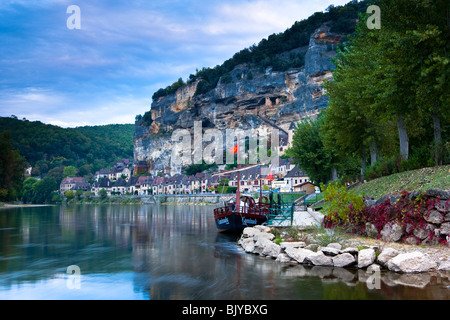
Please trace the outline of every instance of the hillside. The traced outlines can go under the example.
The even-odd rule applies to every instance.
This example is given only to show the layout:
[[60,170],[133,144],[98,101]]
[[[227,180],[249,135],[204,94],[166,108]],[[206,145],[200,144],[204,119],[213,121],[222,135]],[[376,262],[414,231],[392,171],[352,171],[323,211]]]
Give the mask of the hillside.
[[430,189],[445,190],[450,190],[450,165],[443,166],[423,168],[415,170],[407,171],[375,179],[356,187],[353,190],[358,193],[367,195],[376,199],[388,194],[397,194],[404,190],[409,192],[414,191],[425,191]]
[[20,120],[13,117],[0,117],[0,132],[9,131],[11,135],[13,145],[33,168],[32,176],[44,176],[51,170],[63,166],[74,166],[79,169],[83,167],[82,174],[87,175],[112,164],[120,158],[133,158],[133,146],[134,124],[116,124],[101,126],[90,126],[74,128],[63,128],[36,121]]

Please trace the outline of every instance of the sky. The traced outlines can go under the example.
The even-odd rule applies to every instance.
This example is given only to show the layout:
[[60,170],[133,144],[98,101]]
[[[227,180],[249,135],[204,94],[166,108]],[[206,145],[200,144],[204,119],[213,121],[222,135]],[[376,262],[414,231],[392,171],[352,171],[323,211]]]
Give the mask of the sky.
[[[343,5],[351,0],[164,0],[0,0],[0,116],[7,117],[14,115],[20,118],[66,127],[120,123],[134,123],[135,116],[150,110],[152,96],[154,92],[171,84],[181,77],[185,80],[198,69],[220,65],[239,51],[258,43],[272,34],[285,31],[296,21],[305,19],[315,12],[324,10],[330,5]],[[72,4],[79,8],[79,14],[71,9]]]

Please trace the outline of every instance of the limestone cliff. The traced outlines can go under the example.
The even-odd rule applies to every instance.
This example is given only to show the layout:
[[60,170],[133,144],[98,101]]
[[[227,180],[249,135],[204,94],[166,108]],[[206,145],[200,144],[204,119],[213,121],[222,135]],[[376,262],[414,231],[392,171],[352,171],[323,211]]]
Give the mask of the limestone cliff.
[[243,129],[266,130],[274,126],[287,130],[292,122],[297,122],[305,118],[313,117],[327,106],[328,101],[324,94],[323,81],[331,78],[334,66],[330,58],[336,56],[335,48],[341,39],[340,35],[331,33],[328,26],[324,25],[311,35],[309,46],[301,47],[294,50],[305,53],[305,66],[298,69],[291,69],[285,72],[274,72],[269,68],[263,70],[243,64],[234,68],[230,74],[233,81],[224,84],[220,79],[215,89],[205,94],[195,95],[198,80],[177,90],[175,94],[162,97],[153,102],[151,108],[151,121],[146,123],[142,120],[136,121],[136,127],[134,145],[134,156],[136,161],[147,161],[151,171],[165,171],[169,173],[173,173],[170,163],[170,158],[172,150],[171,133],[178,128],[192,130],[195,121],[201,121],[203,128],[216,128],[221,130],[238,127]]

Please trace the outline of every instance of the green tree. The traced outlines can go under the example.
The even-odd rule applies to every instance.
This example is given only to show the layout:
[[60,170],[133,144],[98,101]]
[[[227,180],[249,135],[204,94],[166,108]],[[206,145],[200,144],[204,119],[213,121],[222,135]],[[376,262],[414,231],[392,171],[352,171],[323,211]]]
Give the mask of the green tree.
[[11,136],[9,131],[5,131],[0,136],[0,201],[4,201],[15,200],[19,194],[22,185],[25,167],[25,159],[20,154],[18,150],[14,150],[12,144]]
[[64,194],[64,195],[67,199],[69,201],[73,200],[75,197],[75,192],[72,190],[67,190]]
[[34,199],[35,195],[35,185],[38,181],[37,179],[33,177],[29,177],[23,182],[22,193],[22,201],[25,203],[32,203]]
[[63,173],[63,178],[70,177],[74,177],[76,176],[78,171],[76,167],[72,166],[68,166],[64,168]]
[[34,200],[33,202],[38,203],[46,203],[51,202],[53,195],[53,193],[57,191],[58,186],[55,179],[52,177],[45,177],[44,179],[40,180],[36,183],[34,185],[34,191],[35,195]]
[[303,121],[299,123],[297,128],[294,133],[292,145],[286,152],[288,156],[293,158],[296,163],[301,167],[316,184],[328,182],[332,176],[332,169],[336,167],[336,159],[335,155],[325,148],[320,133],[320,128],[323,123],[323,117],[319,117],[316,121],[312,119]]

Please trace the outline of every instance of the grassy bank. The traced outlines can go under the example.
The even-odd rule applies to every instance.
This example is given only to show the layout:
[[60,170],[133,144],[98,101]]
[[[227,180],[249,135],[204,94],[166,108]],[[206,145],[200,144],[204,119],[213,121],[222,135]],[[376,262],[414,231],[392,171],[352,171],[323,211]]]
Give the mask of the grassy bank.
[[450,165],[443,166],[423,168],[415,170],[398,173],[372,180],[368,182],[358,186],[353,189],[355,192],[376,198],[389,194],[395,194],[405,190],[410,192],[413,191],[425,191],[431,189],[446,190],[450,190]]

